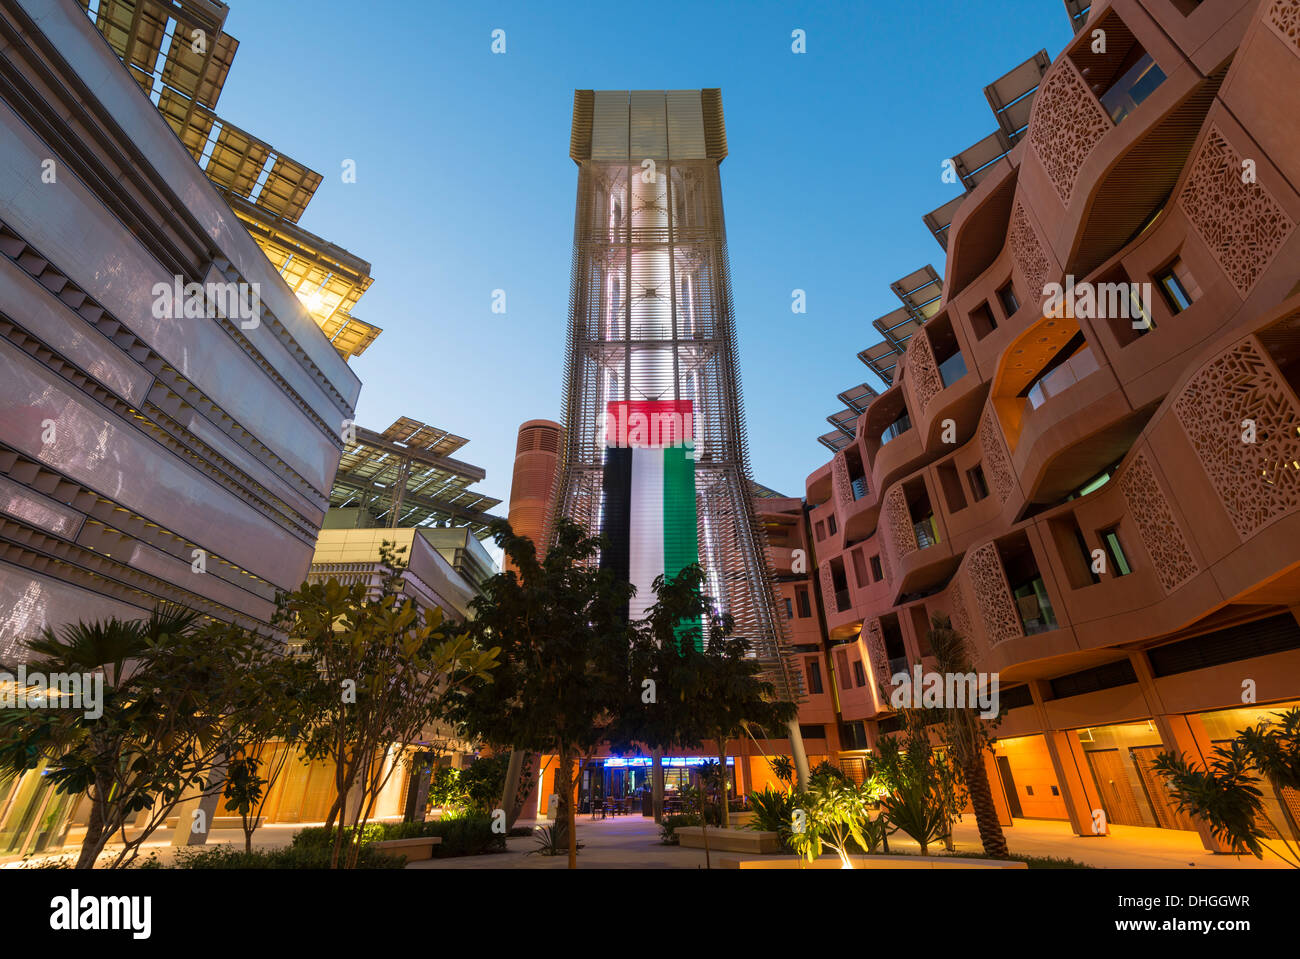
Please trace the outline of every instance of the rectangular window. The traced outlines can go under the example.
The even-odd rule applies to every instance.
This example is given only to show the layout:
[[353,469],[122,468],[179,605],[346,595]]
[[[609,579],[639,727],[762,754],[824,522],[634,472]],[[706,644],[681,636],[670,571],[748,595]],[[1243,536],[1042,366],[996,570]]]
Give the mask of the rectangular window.
[[1153,277],[1169,309],[1176,314],[1189,307],[1199,294],[1199,289],[1180,259],[1176,259]]
[[1130,574],[1132,570],[1126,556],[1119,538],[1117,527],[1103,531],[1099,534],[1108,554],[1116,576],[1124,576]]
[[967,471],[968,481],[971,488],[973,497],[975,501],[979,501],[987,497],[989,493],[984,473],[981,466],[978,465]]
[[805,661],[805,672],[810,694],[815,695],[822,694],[824,691],[819,661],[815,659],[809,659]]
[[1019,309],[1020,305],[1015,293],[1013,284],[1009,281],[996,292],[1005,317],[1009,318],[1015,314]]
[[1100,583],[1100,577],[1094,568],[1092,554],[1088,547],[1082,532],[1076,525],[1073,532],[1084,563],[1087,569],[1089,577],[1093,583]]
[[798,614],[800,618],[809,618],[811,615],[809,595],[807,589],[799,589],[797,592]]
[[817,542],[825,539],[825,525],[823,521],[820,521],[815,524],[815,534]]
[[1139,284],[1133,283],[1129,285],[1130,314],[1131,320],[1129,325],[1135,336],[1141,336],[1155,329],[1155,323],[1142,299]]
[[829,516],[827,521],[829,534],[832,536],[836,535],[838,531],[838,527],[837,520],[834,514]]
[[855,579],[858,587],[863,588],[869,585],[869,581],[866,572],[862,549],[855,549],[852,555]]
[[783,599],[785,609],[786,619],[793,619],[793,609],[791,600],[788,597]]
[[856,659],[852,661],[855,684],[858,688],[866,685],[866,678],[861,659]]
[[879,555],[873,555],[870,559],[870,563],[872,574],[873,582],[880,582],[883,577],[883,573],[881,561]]
[[849,675],[847,653],[844,649],[836,650],[836,671],[838,674],[838,684],[840,689],[845,690],[852,688],[851,680]]
[[987,302],[983,302],[973,309],[970,314],[970,321],[972,329],[977,339],[981,340],[997,329],[997,323]]

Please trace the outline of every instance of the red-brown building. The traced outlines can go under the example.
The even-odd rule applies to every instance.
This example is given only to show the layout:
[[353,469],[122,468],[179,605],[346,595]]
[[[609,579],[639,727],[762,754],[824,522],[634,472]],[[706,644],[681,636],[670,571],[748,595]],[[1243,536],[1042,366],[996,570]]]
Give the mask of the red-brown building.
[[[1288,0],[1118,0],[1094,4],[1073,40],[1041,76],[1026,127],[949,210],[942,288],[907,340],[863,351],[868,366],[895,352],[891,384],[842,427],[834,457],[807,479],[806,500],[761,503],[808,692],[804,723],[826,723],[830,754],[849,761],[897,726],[887,702],[891,675],[929,657],[926,634],[932,614],[946,613],[972,647],[978,671],[998,674],[1005,717],[990,768],[1002,815],[1068,819],[1078,834],[1092,836],[1097,808],[1114,824],[1196,828],[1171,802],[1149,762],[1165,748],[1203,758],[1238,729],[1300,696],[1300,149],[1300,2]],[[1297,827],[1300,796],[1263,785],[1272,820]],[[808,574],[795,573],[796,549],[806,550]]]

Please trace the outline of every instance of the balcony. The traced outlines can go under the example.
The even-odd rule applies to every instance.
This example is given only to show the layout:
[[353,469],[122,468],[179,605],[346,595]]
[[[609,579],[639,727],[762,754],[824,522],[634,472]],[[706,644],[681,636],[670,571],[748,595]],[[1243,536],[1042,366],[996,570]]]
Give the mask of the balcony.
[[1166,78],[1164,73],[1149,54],[1143,53],[1136,63],[1131,67],[1099,98],[1102,105],[1117,126],[1142,103]]
[[963,356],[960,352],[956,352],[938,364],[938,370],[942,383],[945,388],[949,386],[966,375],[968,369]]
[[940,540],[934,518],[932,513],[919,521],[912,523],[918,549],[924,549],[938,544]]
[[1059,625],[1041,576],[1036,577],[1012,588],[1012,592],[1023,628],[1026,635],[1033,635],[1057,629]]
[[1030,408],[1036,410],[1053,397],[1059,395],[1099,368],[1096,358],[1089,346],[1084,346],[1081,350],[1068,360],[1040,377],[1028,390],[1027,397]]
[[880,444],[882,447],[888,443],[904,434],[912,428],[909,416],[905,412],[883,430],[880,436]]

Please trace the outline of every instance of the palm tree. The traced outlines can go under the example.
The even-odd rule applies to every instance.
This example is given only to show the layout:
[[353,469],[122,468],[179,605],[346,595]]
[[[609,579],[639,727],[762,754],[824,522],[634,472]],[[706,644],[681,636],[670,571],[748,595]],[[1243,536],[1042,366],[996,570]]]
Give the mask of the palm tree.
[[[1005,859],[1010,854],[995,807],[983,755],[991,746],[990,728],[979,716],[973,703],[960,707],[950,703],[941,708],[945,730],[944,738],[953,758],[960,769],[973,806],[978,829],[985,853],[992,858]],[[974,672],[965,639],[951,627],[948,617],[935,613],[927,636],[936,661],[937,671],[943,674],[964,674]]]
[[[147,619],[132,621],[110,620],[67,624],[57,632],[49,628],[25,644],[31,660],[47,673],[103,673],[106,717],[99,721],[86,721],[46,712],[22,729],[15,728],[14,753],[0,757],[11,769],[20,770],[28,761],[17,752],[58,754],[59,758],[51,777],[66,791],[88,794],[91,801],[86,832],[75,868],[91,869],[114,831],[122,829],[138,797],[123,785],[131,776],[125,770],[132,762],[144,761],[124,750],[133,742],[134,720],[149,707],[148,689],[139,685],[153,650],[171,638],[191,633],[201,616],[195,611],[166,604],[155,609]],[[108,703],[117,703],[116,709],[108,709]]]

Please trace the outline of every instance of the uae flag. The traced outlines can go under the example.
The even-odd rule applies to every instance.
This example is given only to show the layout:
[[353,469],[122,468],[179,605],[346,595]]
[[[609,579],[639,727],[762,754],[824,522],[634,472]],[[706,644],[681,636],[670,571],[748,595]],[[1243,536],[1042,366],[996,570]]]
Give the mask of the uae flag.
[[[620,401],[607,403],[603,484],[602,532],[608,540],[600,564],[637,587],[628,609],[629,620],[640,620],[657,600],[652,583],[660,574],[670,579],[698,560],[698,548],[692,403],[688,401]],[[682,624],[682,631],[699,626],[697,621]],[[699,646],[699,628],[694,629],[695,641]]]

